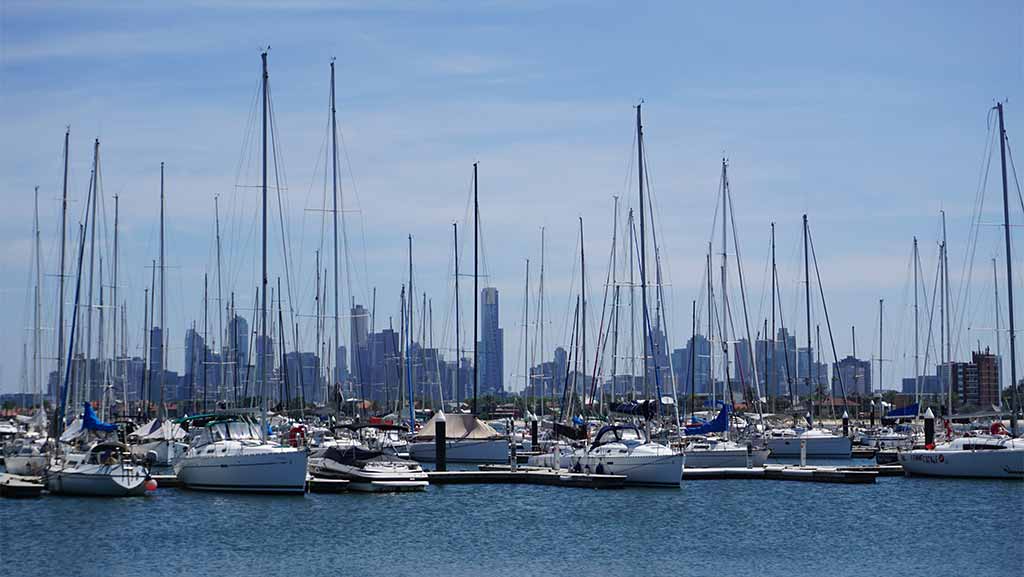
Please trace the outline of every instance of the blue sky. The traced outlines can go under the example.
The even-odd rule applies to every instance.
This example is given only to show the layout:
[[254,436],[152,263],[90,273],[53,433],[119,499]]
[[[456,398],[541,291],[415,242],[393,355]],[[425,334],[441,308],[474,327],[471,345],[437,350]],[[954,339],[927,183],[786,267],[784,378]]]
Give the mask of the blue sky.
[[[30,274],[32,189],[40,185],[46,283],[46,340],[51,342],[63,129],[71,125],[71,229],[83,211],[93,138],[100,138],[108,255],[115,193],[121,203],[121,296],[128,301],[130,353],[141,345],[142,297],[157,250],[159,162],[167,162],[170,367],[180,368],[185,327],[201,316],[202,274],[215,274],[213,197],[221,202],[225,293],[234,291],[240,304],[253,301],[259,253],[254,231],[258,176],[250,113],[259,80],[259,47],[270,45],[270,67],[292,275],[293,305],[300,316],[313,313],[313,251],[319,246],[323,196],[329,60],[337,57],[338,121],[345,137],[344,192],[352,259],[352,298],[365,303],[376,286],[378,327],[397,314],[399,285],[406,279],[406,235],[415,237],[416,286],[433,300],[435,342],[452,347],[451,222],[466,224],[472,162],[479,161],[487,281],[500,289],[506,342],[506,380],[522,372],[519,350],[524,259],[539,260],[540,226],[547,228],[548,343],[564,342],[575,263],[577,216],[585,218],[592,310],[598,310],[610,244],[613,194],[635,206],[632,158],[634,105],[644,98],[645,135],[667,290],[671,342],[680,347],[689,333],[689,301],[698,296],[713,218],[721,157],[727,155],[753,325],[766,315],[763,293],[769,222],[776,221],[787,323],[802,325],[797,280],[801,213],[809,213],[839,355],[850,352],[850,324],[858,327],[858,352],[877,348],[878,298],[887,299],[886,372],[909,376],[908,263],[912,235],[919,237],[930,292],[941,208],[947,212],[953,289],[958,294],[967,269],[968,236],[988,133],[989,109],[996,99],[1007,100],[1007,128],[1013,143],[1024,100],[1024,8],[1017,2],[782,3],[400,2],[239,2],[215,0],[173,3],[4,2],[0,8],[0,189],[0,289],[5,299],[1,390],[18,390]],[[961,357],[978,344],[993,344],[990,258],[1001,255],[998,228],[981,226],[969,292],[954,304],[965,319],[954,335]],[[1001,222],[994,164],[981,222]],[[283,275],[279,229],[272,228],[271,275]],[[461,266],[469,270],[472,246],[466,241]],[[302,321],[304,342],[314,340],[308,321]],[[466,289],[462,308],[469,317],[472,294]]]

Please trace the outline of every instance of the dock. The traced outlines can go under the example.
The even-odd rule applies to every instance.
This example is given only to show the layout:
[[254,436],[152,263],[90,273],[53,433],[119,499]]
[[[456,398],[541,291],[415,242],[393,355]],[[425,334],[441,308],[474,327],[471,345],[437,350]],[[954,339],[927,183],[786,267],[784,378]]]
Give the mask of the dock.
[[9,498],[37,498],[41,496],[44,486],[40,479],[36,477],[27,477],[9,474],[2,474],[0,477],[0,497]]
[[313,477],[307,478],[307,491],[314,493],[339,493],[348,491],[349,481],[345,479],[333,479]]
[[873,459],[878,451],[878,449],[874,447],[860,446],[854,446],[851,450],[851,458],[856,459]]
[[514,471],[506,465],[482,465],[480,470],[458,471],[428,471],[429,482],[433,485],[458,484],[523,484],[598,489],[618,489],[623,487],[627,478],[623,475],[605,475],[574,473],[564,470],[559,471],[543,468],[521,467]]
[[683,481],[702,480],[751,479],[828,483],[849,484],[874,483],[880,474],[876,467],[795,466],[781,465],[766,465],[762,467],[740,468],[683,468]]

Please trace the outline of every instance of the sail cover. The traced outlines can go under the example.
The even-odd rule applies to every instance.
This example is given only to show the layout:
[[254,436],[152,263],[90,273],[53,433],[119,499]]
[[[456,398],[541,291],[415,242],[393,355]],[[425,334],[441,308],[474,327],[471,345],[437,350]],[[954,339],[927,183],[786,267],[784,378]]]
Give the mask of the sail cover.
[[99,420],[92,408],[90,403],[86,402],[84,405],[84,411],[82,421],[82,429],[104,432],[112,432],[117,430],[117,425],[109,424]]
[[618,413],[639,416],[650,419],[657,414],[658,409],[657,404],[657,400],[653,399],[642,399],[616,404],[611,406],[611,411]]
[[142,442],[160,440],[175,440],[184,438],[186,433],[179,424],[157,418],[152,420],[136,429],[131,436]]
[[705,435],[711,433],[725,432],[728,428],[729,422],[728,416],[729,412],[727,405],[723,405],[715,419],[709,422],[687,425],[685,431],[685,435]]
[[[465,414],[445,414],[446,429],[445,434],[447,439],[496,439],[501,438],[501,434],[492,427],[473,415]],[[432,440],[435,435],[435,423],[438,418],[439,412],[427,422],[415,436],[415,440],[419,441]]]
[[910,405],[890,411],[885,414],[885,418],[893,418],[916,417],[919,412],[919,403],[915,403]]

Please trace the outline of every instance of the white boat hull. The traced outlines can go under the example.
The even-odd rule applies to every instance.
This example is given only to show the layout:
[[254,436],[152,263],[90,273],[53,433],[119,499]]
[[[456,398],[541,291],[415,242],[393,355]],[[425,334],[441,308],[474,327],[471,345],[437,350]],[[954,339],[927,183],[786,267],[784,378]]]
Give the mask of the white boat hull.
[[969,450],[947,451],[923,450],[899,451],[899,462],[907,475],[973,478],[1024,479],[1024,449],[1007,449],[1003,450]]
[[310,473],[315,476],[328,478],[349,480],[349,490],[364,492],[400,492],[425,490],[429,483],[427,474],[417,464],[414,471],[405,466],[393,466],[389,465],[357,467],[336,462],[330,459],[311,459],[309,465]]
[[804,439],[798,437],[768,438],[766,445],[773,457],[792,458],[799,458],[801,454],[801,442],[806,440],[806,457],[811,458],[850,458],[852,453],[852,441],[847,437],[838,436],[834,437],[811,437]]
[[73,469],[54,468],[49,470],[45,477],[46,486],[51,493],[67,495],[113,497],[145,495],[145,484],[149,477],[144,468],[118,465],[89,465]]
[[585,473],[621,475],[626,476],[625,483],[631,485],[671,487],[677,487],[681,485],[683,468],[686,457],[682,454],[660,455],[625,455],[603,456],[588,454],[584,455],[573,455],[571,459],[571,470]]
[[771,452],[767,449],[756,449],[751,452],[749,463],[746,449],[739,450],[691,450],[686,452],[686,468],[744,468],[748,466],[755,467],[763,467]]
[[[463,463],[484,464],[493,463],[500,464],[509,462],[508,443],[507,439],[495,439],[491,440],[446,440],[446,460],[450,463]],[[434,441],[409,442],[409,457],[417,461],[424,462],[436,462],[436,449]]]
[[306,491],[307,453],[303,450],[280,448],[267,451],[204,455],[185,455],[175,463],[175,472],[182,485],[187,489],[232,492],[283,493],[302,494]]
[[48,455],[29,455],[25,456],[19,455],[7,456],[4,462],[7,473],[22,476],[41,476],[46,470],[48,463]]

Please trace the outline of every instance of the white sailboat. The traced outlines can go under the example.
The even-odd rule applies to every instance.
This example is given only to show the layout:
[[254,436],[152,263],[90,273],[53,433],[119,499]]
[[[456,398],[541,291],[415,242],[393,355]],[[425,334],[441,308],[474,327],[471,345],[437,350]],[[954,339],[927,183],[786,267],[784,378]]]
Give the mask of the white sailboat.
[[284,447],[268,442],[260,432],[260,427],[249,415],[226,413],[185,418],[182,423],[188,428],[190,443],[189,450],[174,463],[174,471],[179,481],[188,489],[216,491],[301,494],[305,492],[306,482],[307,456],[305,449]]
[[681,485],[683,468],[687,458],[686,454],[678,453],[663,445],[648,440],[644,432],[636,425],[608,425],[600,429],[591,445],[581,449],[562,459],[560,465],[566,466],[575,472],[598,474],[608,474],[625,475],[627,484],[649,486],[677,487]]
[[792,458],[799,458],[803,451],[808,458],[850,458],[852,454],[852,442],[850,438],[839,435],[823,429],[814,428],[803,431],[792,429],[774,429],[768,432],[765,446],[770,450],[773,457]]
[[186,433],[181,426],[167,419],[156,418],[151,420],[138,428],[129,435],[128,439],[131,445],[132,454],[141,459],[152,460],[152,465],[165,466],[171,466],[182,455],[188,450],[188,444],[182,441],[186,437]]
[[748,444],[743,444],[714,437],[700,437],[693,439],[688,439],[684,449],[686,456],[686,468],[724,468],[761,467],[766,463],[771,451],[766,448],[755,448]]
[[43,476],[47,488],[51,493],[67,495],[116,497],[145,495],[146,491],[156,489],[156,482],[151,479],[146,468],[134,460],[128,446],[118,442],[101,442],[94,445],[86,452],[71,452],[51,466]]
[[[508,438],[473,415],[467,414],[452,414],[443,416],[446,423],[446,458],[449,463],[507,463],[509,452]],[[439,412],[412,437],[409,446],[409,454],[412,459],[423,462],[436,462],[435,423],[444,414]]]

